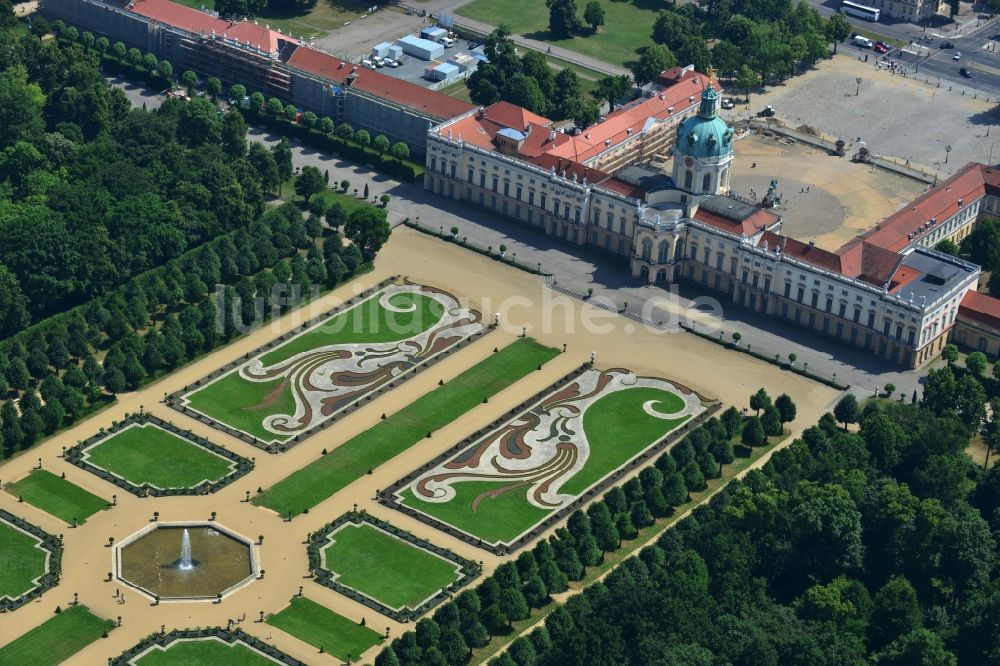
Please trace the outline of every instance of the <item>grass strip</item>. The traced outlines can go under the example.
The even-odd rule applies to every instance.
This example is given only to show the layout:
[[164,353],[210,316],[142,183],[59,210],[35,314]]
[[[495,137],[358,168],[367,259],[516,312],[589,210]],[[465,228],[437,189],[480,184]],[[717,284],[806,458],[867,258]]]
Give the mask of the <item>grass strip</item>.
[[46,470],[33,470],[27,477],[5,487],[7,492],[40,509],[68,523],[75,521],[79,524],[84,523],[87,518],[97,512],[106,509],[108,505],[107,501]]

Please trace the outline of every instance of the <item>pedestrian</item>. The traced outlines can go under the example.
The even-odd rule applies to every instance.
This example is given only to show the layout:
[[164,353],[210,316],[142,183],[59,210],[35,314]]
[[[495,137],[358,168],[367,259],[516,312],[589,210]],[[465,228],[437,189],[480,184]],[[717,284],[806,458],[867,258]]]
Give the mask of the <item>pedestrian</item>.
[[807,186],[806,189],[806,193],[809,193],[810,189],[810,186]]

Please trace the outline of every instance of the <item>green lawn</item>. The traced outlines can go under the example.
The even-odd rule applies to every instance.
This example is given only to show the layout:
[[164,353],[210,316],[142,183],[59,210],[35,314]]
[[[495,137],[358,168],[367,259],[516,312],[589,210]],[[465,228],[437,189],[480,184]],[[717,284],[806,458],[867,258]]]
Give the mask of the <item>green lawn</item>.
[[200,446],[188,441],[152,424],[143,424],[128,427],[86,450],[85,455],[87,461],[127,480],[136,485],[150,484],[161,489],[194,487],[205,481],[215,481],[223,477],[231,471],[233,463]]
[[[328,31],[343,27],[345,22],[357,20],[369,6],[360,0],[319,0],[315,7],[306,12],[294,12],[279,6],[274,7],[266,6],[257,14],[257,21],[262,25],[266,24],[273,28],[297,37],[304,36],[311,39],[323,35]],[[198,9],[205,8],[214,10],[214,0],[172,0],[177,3]]]
[[305,597],[293,598],[288,607],[267,619],[267,623],[305,642],[318,648],[322,647],[325,652],[345,661],[349,655],[356,661],[360,654],[381,641],[380,635],[371,629],[343,617]]
[[0,597],[16,597],[31,589],[34,585],[32,581],[45,573],[45,552],[37,547],[38,541],[5,522],[0,521]]
[[[66,660],[102,636],[105,631],[110,631],[115,624],[111,621],[100,618],[90,613],[85,605],[72,606],[0,649],[0,666],[53,666]],[[6,620],[5,624],[10,624],[12,620]]]
[[[303,352],[333,344],[382,343],[407,339],[426,331],[439,321],[444,314],[443,306],[436,300],[420,293],[402,292],[389,297],[389,304],[402,310],[414,306],[413,312],[392,312],[379,305],[379,292],[356,306],[291,339],[260,357],[261,362],[266,366],[281,362]],[[186,396],[188,406],[218,421],[266,441],[284,441],[292,436],[272,433],[263,427],[263,419],[270,414],[294,413],[295,402],[290,385],[284,377],[267,382],[254,382],[243,379],[236,370],[214,382]]]
[[[637,387],[611,393],[594,403],[584,414],[583,424],[590,447],[590,453],[582,469],[559,488],[560,493],[578,495],[667,434],[689,418],[661,419],[645,414],[642,404],[653,399],[660,402],[653,407],[659,412],[669,414],[683,409],[685,403],[678,395],[655,388]],[[525,496],[526,486],[515,487],[495,497],[481,499],[474,512],[472,502],[483,493],[510,484],[509,482],[469,481],[454,484],[456,495],[451,501],[442,503],[425,501],[416,497],[409,488],[400,494],[402,503],[491,543],[509,543],[552,513],[532,505]]]
[[513,384],[558,354],[557,350],[543,346],[529,338],[522,338],[477,364],[446,384],[423,396],[390,417],[337,447],[333,451],[294,473],[254,499],[253,503],[270,508],[282,515],[295,515],[322,502],[373,468],[389,460],[420,441],[428,432],[432,432],[455,420],[490,396]]
[[135,662],[139,666],[274,666],[275,661],[264,656],[238,641],[230,644],[214,639],[207,638],[195,640],[174,641],[165,649],[154,649]]
[[338,582],[397,610],[407,607],[413,609],[460,577],[457,564],[443,559],[369,525],[349,523],[330,536],[334,541],[323,549],[325,568],[336,574]]
[[[659,10],[666,6],[651,0],[619,0],[601,3],[606,15],[605,25],[601,26],[597,34],[591,34],[589,28],[585,28],[584,35],[562,40],[550,39],[548,31],[549,12],[545,3],[538,0],[506,0],[500,3],[493,0],[475,0],[455,10],[460,15],[495,25],[502,23],[509,25],[514,33],[541,40],[617,65],[626,65],[639,59],[639,49],[652,44],[651,31]],[[584,3],[580,3],[578,7],[581,17]]]
[[26,502],[68,523],[72,523],[75,518],[79,525],[84,523],[87,517],[107,508],[109,502],[46,470],[33,470],[27,477],[15,483],[6,485],[5,489],[8,493],[21,498]]

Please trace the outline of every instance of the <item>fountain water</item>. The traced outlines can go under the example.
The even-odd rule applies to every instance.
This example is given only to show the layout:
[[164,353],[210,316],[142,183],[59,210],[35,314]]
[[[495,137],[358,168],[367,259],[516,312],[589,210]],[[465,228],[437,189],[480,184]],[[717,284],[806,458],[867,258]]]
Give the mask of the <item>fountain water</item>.
[[186,527],[183,532],[181,550],[181,555],[178,567],[181,570],[187,571],[194,568],[191,555],[191,545],[189,532]]

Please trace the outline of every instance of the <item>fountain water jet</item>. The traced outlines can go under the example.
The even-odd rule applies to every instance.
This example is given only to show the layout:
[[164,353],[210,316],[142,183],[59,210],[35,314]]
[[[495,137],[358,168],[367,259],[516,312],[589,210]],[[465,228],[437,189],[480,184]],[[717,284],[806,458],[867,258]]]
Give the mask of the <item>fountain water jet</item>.
[[189,532],[186,527],[183,532],[181,548],[181,555],[178,567],[180,570],[187,571],[194,568],[191,555],[191,545]]

